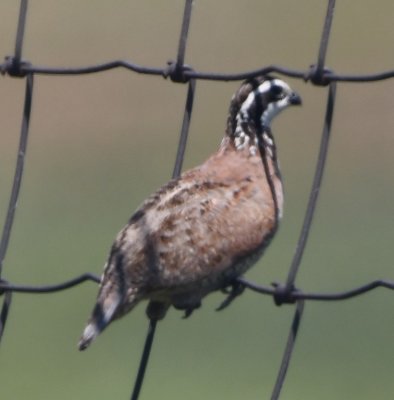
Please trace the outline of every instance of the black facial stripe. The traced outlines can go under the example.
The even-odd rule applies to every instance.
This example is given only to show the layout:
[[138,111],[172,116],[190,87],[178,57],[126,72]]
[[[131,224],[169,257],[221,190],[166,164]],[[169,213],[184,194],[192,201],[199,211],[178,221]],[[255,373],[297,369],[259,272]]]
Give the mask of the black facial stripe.
[[257,134],[262,134],[263,129],[261,125],[261,118],[263,111],[263,97],[261,93],[257,90],[254,91],[254,96],[255,96],[253,104],[255,108],[253,118],[254,120],[254,124],[257,131]]

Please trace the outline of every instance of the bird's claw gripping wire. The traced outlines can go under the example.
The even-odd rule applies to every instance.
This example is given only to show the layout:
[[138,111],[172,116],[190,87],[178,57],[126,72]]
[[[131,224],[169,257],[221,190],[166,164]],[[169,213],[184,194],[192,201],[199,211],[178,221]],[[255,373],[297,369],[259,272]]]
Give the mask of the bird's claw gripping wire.
[[245,287],[242,283],[238,281],[235,281],[228,286],[222,289],[223,294],[224,293],[228,295],[227,296],[224,300],[216,309],[216,311],[220,311],[226,308],[239,296],[244,292],[245,288]]

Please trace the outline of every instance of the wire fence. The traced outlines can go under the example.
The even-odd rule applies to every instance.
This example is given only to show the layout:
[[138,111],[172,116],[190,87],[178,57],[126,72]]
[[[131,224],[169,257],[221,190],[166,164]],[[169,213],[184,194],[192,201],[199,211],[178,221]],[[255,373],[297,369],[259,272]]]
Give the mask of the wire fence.
[[[196,80],[230,81],[241,80],[259,75],[273,72],[306,81],[321,87],[328,86],[327,95],[327,103],[319,153],[313,181],[302,227],[285,283],[276,283],[271,286],[258,285],[243,278],[238,279],[239,284],[251,290],[271,296],[277,305],[288,304],[295,304],[294,316],[282,360],[272,392],[271,400],[278,399],[284,383],[302,318],[306,299],[325,301],[342,300],[358,296],[380,287],[394,289],[394,282],[383,280],[377,280],[347,291],[338,293],[307,293],[296,287],[295,283],[309,234],[324,172],[335,105],[336,82],[368,82],[394,78],[394,70],[390,70],[366,75],[350,75],[338,74],[326,67],[325,61],[335,6],[335,0],[328,0],[317,60],[309,69],[301,71],[275,65],[268,65],[252,71],[230,74],[212,73],[196,71],[191,67],[184,64],[193,0],[185,0],[185,5],[176,60],[170,62],[164,68],[156,68],[141,66],[122,59],[106,63],[76,68],[55,68],[35,65],[22,59],[22,51],[28,4],[28,0],[21,0],[15,45],[14,55],[6,57],[4,63],[0,64],[0,72],[14,78],[24,78],[26,83],[25,96],[17,159],[9,203],[4,224],[0,243],[0,294],[3,298],[0,316],[0,342],[10,309],[13,293],[17,292],[32,293],[45,293],[66,290],[87,281],[99,282],[99,277],[89,272],[68,281],[57,284],[44,286],[31,286],[9,282],[1,277],[2,269],[10,238],[22,180],[29,128],[34,76],[38,74],[51,75],[76,75],[102,72],[116,68],[124,68],[136,73],[151,75],[160,75],[177,83],[187,84],[188,88],[183,120],[175,163],[172,176],[176,177],[180,175],[186,146],[196,84]],[[149,326],[138,371],[131,396],[132,400],[138,400],[142,385],[156,328],[156,321],[150,320]]]

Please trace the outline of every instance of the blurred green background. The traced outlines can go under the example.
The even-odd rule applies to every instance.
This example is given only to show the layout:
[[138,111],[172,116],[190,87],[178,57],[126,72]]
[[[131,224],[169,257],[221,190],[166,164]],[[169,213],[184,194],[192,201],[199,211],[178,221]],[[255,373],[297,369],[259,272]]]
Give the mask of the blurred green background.
[[[187,88],[158,77],[149,77],[119,70],[92,75],[68,77],[36,76],[30,136],[25,175],[12,237],[4,268],[4,278],[14,283],[35,284],[57,283],[88,271],[100,274],[114,236],[143,199],[169,178],[172,170]],[[296,283],[305,291],[337,292],[380,278],[394,279],[393,255],[394,151],[394,80],[375,83],[338,85],[332,140],[324,184],[308,247]],[[129,399],[147,327],[143,304],[104,333],[86,353],[77,352],[76,344],[96,296],[96,285],[89,282],[67,291],[49,295],[15,294],[0,352],[0,399]],[[141,399],[269,399],[294,312],[292,306],[277,308],[269,297],[247,292],[222,314],[214,311],[223,296],[215,293],[205,300],[203,308],[186,321],[174,310],[159,326]],[[356,299],[332,303],[308,302],[281,399],[391,399],[394,388],[394,293],[382,288]],[[79,66],[126,58],[141,65],[161,67],[176,54],[184,1],[39,0],[30,3],[23,56],[36,65]],[[305,70],[316,58],[326,5],[324,1],[197,0],[194,5],[186,62],[201,71],[232,72],[243,71],[274,63]],[[285,216],[279,233],[263,259],[246,276],[264,284],[285,279],[299,233],[316,160],[325,107],[326,89],[287,79],[303,98],[303,107],[288,111],[273,123],[286,190]],[[394,1],[338,1],[328,55],[327,64],[339,73],[368,73],[393,68]],[[229,99],[240,83],[221,83],[198,81],[185,168],[198,164],[217,148],[223,134]],[[24,80],[0,78],[0,221],[4,220],[14,167],[23,102]],[[11,55],[13,50],[19,1],[11,0],[0,1],[0,56]]]

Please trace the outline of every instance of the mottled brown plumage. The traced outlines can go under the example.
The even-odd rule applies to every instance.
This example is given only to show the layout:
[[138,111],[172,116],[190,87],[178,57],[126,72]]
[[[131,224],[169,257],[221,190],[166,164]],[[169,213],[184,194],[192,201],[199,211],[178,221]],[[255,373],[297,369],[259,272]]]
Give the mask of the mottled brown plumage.
[[113,320],[129,312],[140,300],[149,299],[148,314],[150,318],[162,318],[169,306],[184,310],[188,314],[200,305],[201,299],[210,292],[229,285],[258,259],[275,232],[282,212],[283,196],[282,185],[276,160],[276,150],[269,126],[272,117],[282,109],[293,104],[300,104],[300,99],[283,81],[269,77],[260,77],[244,83],[232,99],[226,133],[219,150],[201,165],[182,174],[180,178],[172,180],[147,199],[119,233],[112,247],[102,278],[96,306],[81,339],[79,346],[82,350]]

